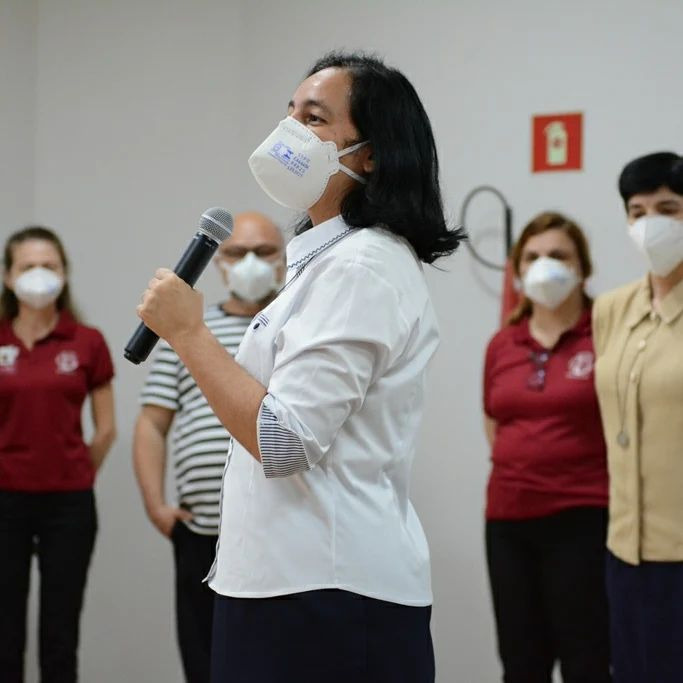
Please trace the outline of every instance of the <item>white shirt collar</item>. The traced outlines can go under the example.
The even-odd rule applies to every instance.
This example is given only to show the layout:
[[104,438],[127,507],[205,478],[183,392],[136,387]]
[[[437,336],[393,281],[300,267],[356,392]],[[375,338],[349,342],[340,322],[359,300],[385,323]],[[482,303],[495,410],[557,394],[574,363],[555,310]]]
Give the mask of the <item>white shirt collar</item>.
[[306,262],[308,256],[311,255],[329,242],[339,237],[349,229],[342,217],[338,215],[309,229],[305,232],[293,238],[287,246],[287,265],[290,276],[302,265]]

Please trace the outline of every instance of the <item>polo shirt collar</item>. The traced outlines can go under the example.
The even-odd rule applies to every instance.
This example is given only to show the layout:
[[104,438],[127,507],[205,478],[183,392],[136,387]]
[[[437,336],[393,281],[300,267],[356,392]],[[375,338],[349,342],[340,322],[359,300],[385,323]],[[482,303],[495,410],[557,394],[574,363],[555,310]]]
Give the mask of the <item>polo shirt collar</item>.
[[73,337],[77,326],[76,320],[74,318],[68,311],[63,310],[60,314],[59,319],[55,327],[47,337],[63,338],[67,339]]
[[[583,336],[587,335],[591,333],[591,306],[587,305],[584,309],[576,324],[571,328],[565,331],[558,340],[556,347],[560,344],[565,337],[570,335]],[[532,345],[538,345],[538,343],[532,336],[529,328],[530,316],[525,316],[523,320],[516,326],[513,333],[514,341],[519,344]]]
[[[639,287],[636,292],[633,302],[632,309],[627,322],[628,326],[632,329],[640,323],[645,317],[654,313],[652,302],[652,290],[649,275],[646,275],[641,282]],[[660,301],[660,313],[663,321],[667,324],[674,322],[683,311],[683,279]]]
[[[77,326],[76,319],[67,311],[61,311],[55,328],[45,337],[39,341],[51,338],[56,338],[69,339],[73,337]],[[9,319],[4,319],[0,325],[0,329],[7,333],[16,339],[12,326],[12,321]]]
[[343,233],[351,230],[339,215],[307,230],[303,233],[293,238],[289,243],[286,250],[287,258],[288,277],[290,277],[315,253],[334,240],[340,238]]

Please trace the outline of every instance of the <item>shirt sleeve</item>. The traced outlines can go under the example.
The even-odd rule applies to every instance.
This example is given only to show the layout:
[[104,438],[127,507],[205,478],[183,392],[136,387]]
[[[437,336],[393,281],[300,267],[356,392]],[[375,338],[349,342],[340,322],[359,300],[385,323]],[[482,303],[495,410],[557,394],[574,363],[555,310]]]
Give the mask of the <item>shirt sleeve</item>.
[[114,375],[114,368],[110,352],[106,342],[102,334],[97,330],[92,330],[94,335],[93,339],[92,356],[89,368],[88,377],[88,390],[89,392],[111,381]]
[[180,394],[178,384],[178,376],[180,361],[176,353],[165,340],[160,340],[152,366],[146,380],[140,396],[140,405],[155,405],[177,412],[180,407]]
[[289,476],[296,473],[310,470],[312,466],[308,459],[303,441],[298,433],[281,422],[277,415],[286,415],[285,408],[269,393],[264,399],[261,405],[258,421],[258,432],[259,450],[264,473],[267,478]]
[[268,393],[261,405],[257,427],[261,460],[266,477],[285,476],[311,469],[326,455],[345,421],[362,406],[368,389],[392,364],[406,346],[410,328],[404,317],[399,293],[396,288],[365,266],[353,261],[328,263],[318,274],[309,276],[308,290],[275,339],[276,348],[273,372],[268,387]]

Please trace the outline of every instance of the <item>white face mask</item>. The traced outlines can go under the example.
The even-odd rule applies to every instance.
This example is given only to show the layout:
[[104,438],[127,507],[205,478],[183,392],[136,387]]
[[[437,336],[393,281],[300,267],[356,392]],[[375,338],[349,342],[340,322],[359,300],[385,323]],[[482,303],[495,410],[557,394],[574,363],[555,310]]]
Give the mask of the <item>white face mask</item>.
[[522,288],[525,295],[534,302],[550,309],[555,309],[566,300],[579,281],[577,274],[562,262],[556,259],[545,257],[540,257],[534,261],[528,269],[522,281]]
[[251,250],[244,257],[234,264],[229,264],[225,262],[219,262],[228,277],[228,289],[240,299],[249,303],[255,303],[261,301],[279,289],[283,283],[277,276],[276,272],[279,263],[271,263],[257,256]]
[[35,309],[42,309],[52,304],[59,297],[64,285],[63,279],[49,268],[35,267],[26,271],[16,278],[13,284],[13,290],[17,298],[23,303]]
[[281,121],[276,128],[252,154],[249,159],[249,165],[253,175],[263,190],[276,202],[286,207],[304,212],[316,203],[324,193],[330,177],[340,171],[363,184],[367,182],[364,178],[340,163],[339,158],[355,151],[368,142],[362,141],[338,152],[335,142],[329,141],[324,142],[308,128],[292,117],[287,117]]
[[653,274],[660,276],[667,276],[683,259],[683,221],[669,216],[659,215],[652,215],[639,217],[629,228],[629,234],[636,246],[646,258]]

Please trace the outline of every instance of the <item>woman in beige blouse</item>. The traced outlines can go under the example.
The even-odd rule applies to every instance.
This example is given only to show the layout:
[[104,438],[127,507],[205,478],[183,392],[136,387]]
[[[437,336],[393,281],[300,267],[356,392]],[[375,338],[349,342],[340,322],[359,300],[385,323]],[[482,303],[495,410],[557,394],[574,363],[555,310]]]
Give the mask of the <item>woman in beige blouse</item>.
[[631,161],[620,174],[619,189],[626,207],[629,235],[647,262],[648,274],[637,281],[598,298],[593,309],[594,342],[597,356],[596,382],[608,452],[610,483],[610,516],[608,534],[607,579],[611,627],[612,658],[615,683],[680,683],[683,679],[683,158],[673,153],[655,153]]

